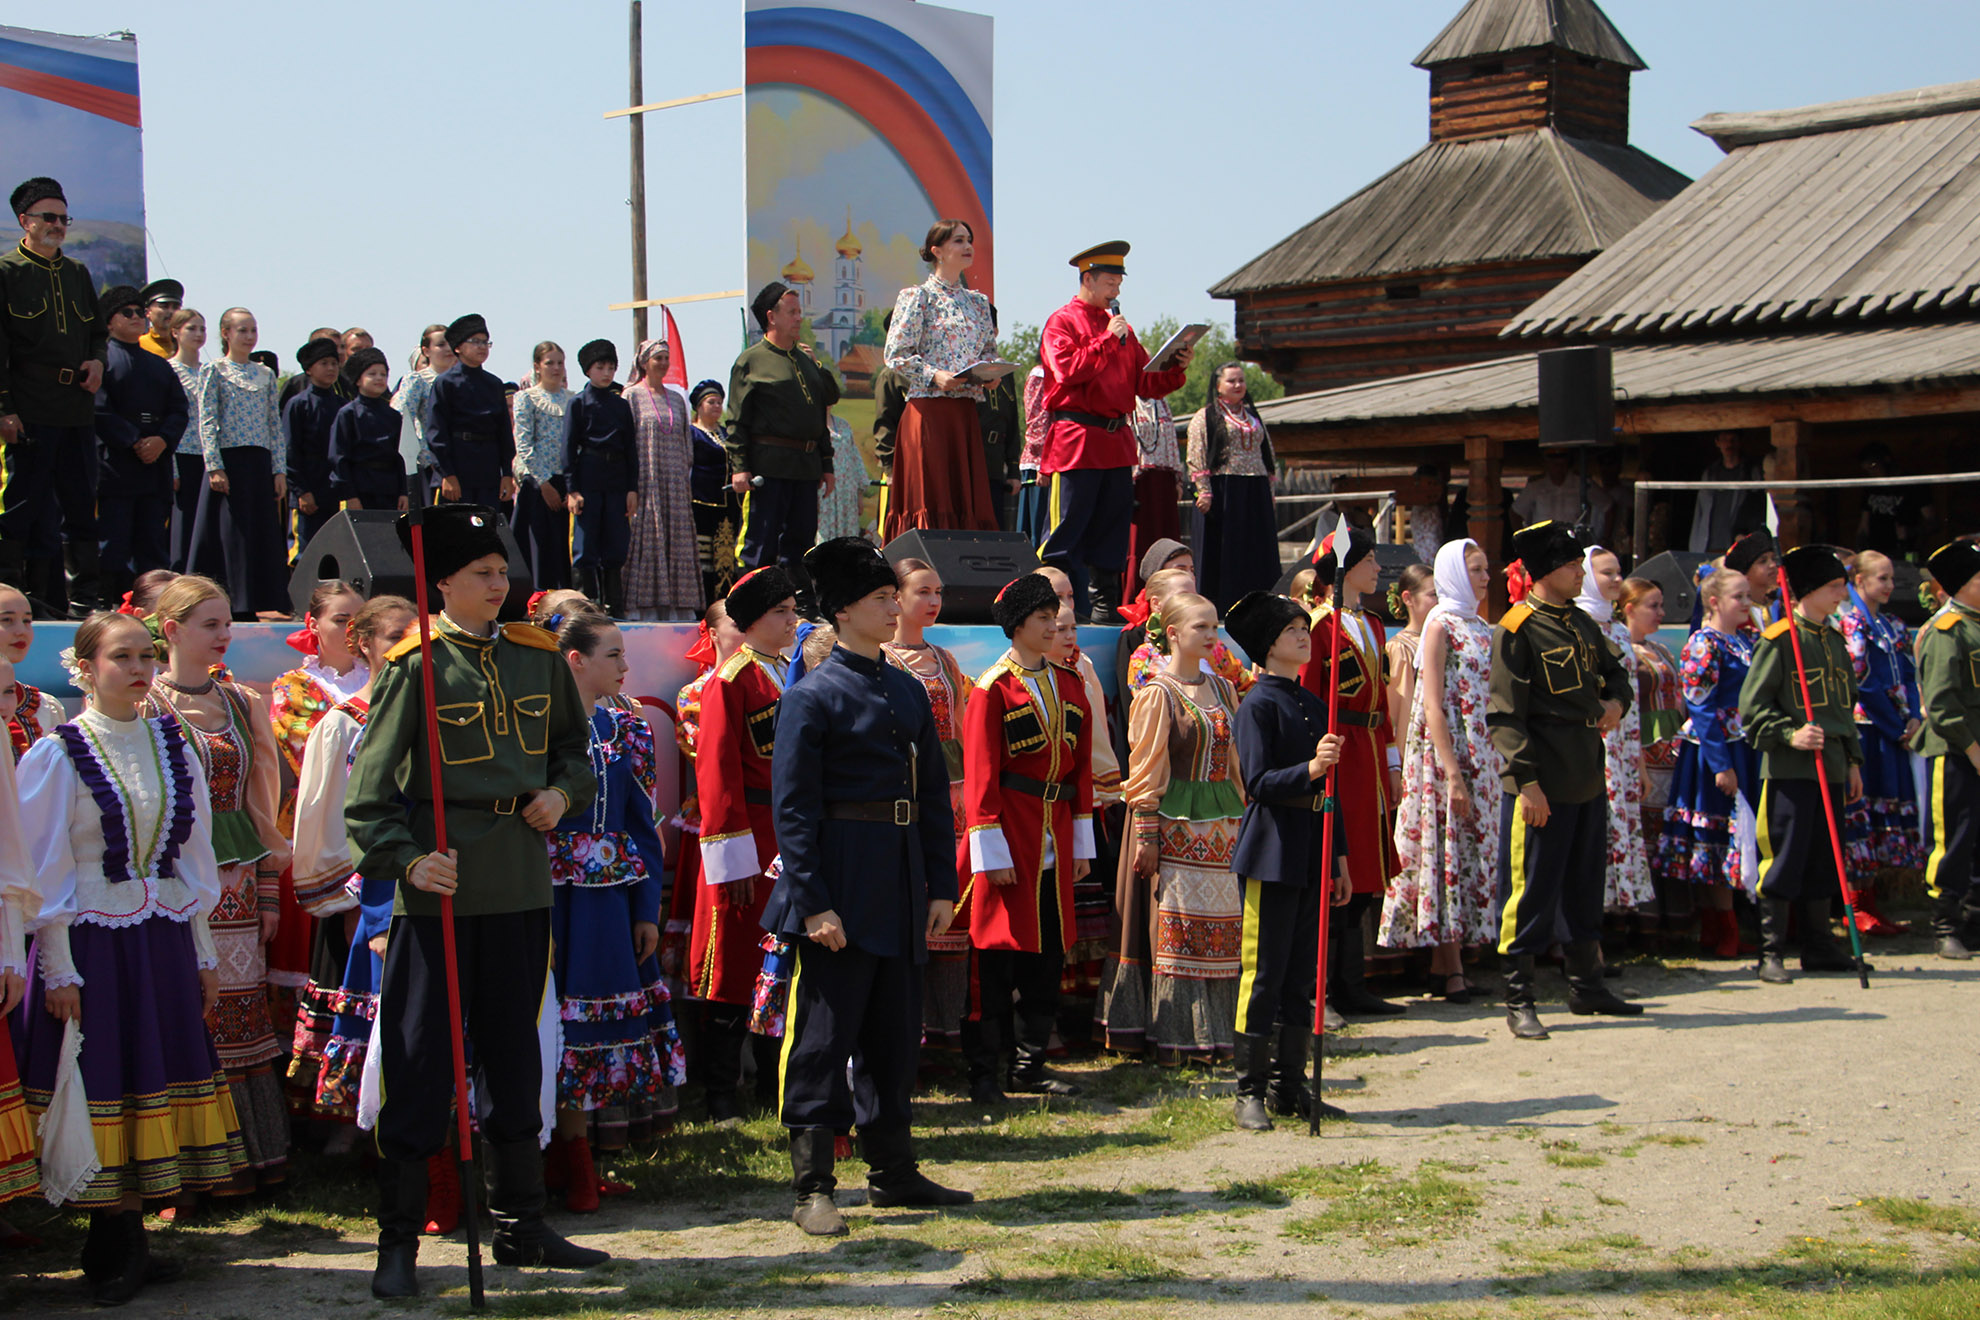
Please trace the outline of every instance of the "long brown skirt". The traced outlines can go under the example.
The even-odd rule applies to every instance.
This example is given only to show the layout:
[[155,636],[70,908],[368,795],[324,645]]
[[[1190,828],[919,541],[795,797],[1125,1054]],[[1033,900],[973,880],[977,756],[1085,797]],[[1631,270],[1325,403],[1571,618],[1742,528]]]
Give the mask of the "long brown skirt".
[[899,425],[883,542],[909,529],[997,530],[997,524],[975,401],[965,398],[918,398],[909,400]]

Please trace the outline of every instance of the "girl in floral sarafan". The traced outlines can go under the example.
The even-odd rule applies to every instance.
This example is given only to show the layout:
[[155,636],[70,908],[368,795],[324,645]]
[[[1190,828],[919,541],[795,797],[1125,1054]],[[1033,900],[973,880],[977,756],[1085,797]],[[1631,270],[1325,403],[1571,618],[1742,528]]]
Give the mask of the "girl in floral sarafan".
[[[382,945],[389,926],[397,876],[366,878],[356,874],[344,819],[346,788],[369,711],[373,675],[414,623],[414,605],[402,597],[386,595],[363,605],[347,623],[343,642],[368,678],[358,691],[323,711],[306,738],[296,799],[292,872],[298,907],[316,921],[319,932],[311,989],[299,1010],[290,1076],[293,1096],[304,1077],[311,1087],[302,1097],[310,1113],[338,1124],[326,1145],[326,1154],[346,1153],[354,1144],[362,1074],[376,1008]],[[448,1181],[443,1173],[430,1180],[430,1191]]]
[[[12,747],[0,745],[0,1204],[34,1192],[40,1187],[35,1127],[24,1101],[8,1017],[26,992],[26,922],[41,910],[38,889],[24,843]],[[11,662],[0,656],[0,723],[12,718],[15,703]],[[0,1249],[13,1245],[21,1235],[0,1222]]]
[[1863,752],[1864,796],[1849,807],[1848,860],[1856,896],[1858,928],[1873,935],[1897,935],[1907,928],[1889,921],[1877,910],[1875,889],[1880,870],[1924,868],[1926,858],[1919,827],[1917,792],[1907,746],[1921,722],[1920,694],[1911,642],[1905,624],[1885,610],[1895,585],[1891,558],[1876,550],[1857,553],[1849,596],[1838,616],[1858,684],[1855,717]]
[[[296,793],[309,736],[315,726],[332,708],[368,688],[371,671],[365,660],[354,654],[348,638],[350,623],[366,602],[347,582],[321,581],[311,596],[302,628],[287,636],[287,644],[303,654],[303,664],[277,677],[270,695],[270,722],[286,769],[277,826],[286,837],[295,838]],[[312,916],[298,904],[292,872],[280,877],[278,931],[267,953],[271,1017],[279,1031],[293,1023],[295,1035],[287,1073],[291,1108],[299,1114],[310,1114],[316,1087],[315,1071],[331,1023],[324,996],[335,989],[342,975],[349,938],[340,921],[319,930]],[[332,1134],[335,1154],[346,1148],[353,1131],[346,1125]]]
[[[7,685],[13,700],[12,708],[4,723],[17,763],[37,740],[52,733],[64,721],[65,713],[61,701],[31,685],[21,683],[10,674]],[[33,630],[31,605],[27,597],[16,588],[0,582],[0,659],[16,667],[23,661],[31,643]]]
[[144,1286],[177,1277],[178,1265],[149,1253],[142,1202],[227,1186],[248,1164],[232,1091],[204,1019],[220,1001],[220,960],[207,920],[223,890],[212,847],[220,836],[198,762],[171,714],[142,715],[155,664],[152,636],[135,618],[99,613],[84,621],[75,637],[74,678],[89,697],[84,712],[33,747],[20,766],[21,830],[40,896],[27,1012],[16,1015],[28,1110],[38,1123],[55,1100],[67,1023],[81,1031],[79,1069],[90,1117],[80,1153],[49,1142],[42,1151],[43,1171],[70,1170],[51,1198],[91,1213],[80,1265],[99,1305],[124,1305]]
[[1734,892],[1752,893],[1757,874],[1756,833],[1754,806],[1759,794],[1759,757],[1743,736],[1738,702],[1759,634],[1746,626],[1750,617],[1750,586],[1745,573],[1723,568],[1713,573],[1702,586],[1703,625],[1686,641],[1680,660],[1680,676],[1687,715],[1656,856],[1659,874],[1698,885],[1701,902],[1700,943],[1719,958],[1734,958],[1745,952],[1733,906]]
[[1686,716],[1679,675],[1679,662],[1655,635],[1664,621],[1664,593],[1656,582],[1640,577],[1626,578],[1617,609],[1628,631],[1636,658],[1637,712],[1644,773],[1641,824],[1661,916],[1663,942],[1668,945],[1693,925],[1694,907],[1692,888],[1688,881],[1674,881],[1654,864],[1680,745],[1679,732]]
[[1430,993],[1456,1003],[1468,1002],[1475,991],[1463,974],[1460,948],[1492,940],[1497,889],[1499,761],[1486,729],[1492,630],[1479,613],[1490,584],[1488,557],[1475,542],[1467,539],[1448,542],[1436,554],[1434,576],[1436,603],[1425,620],[1415,662],[1418,670],[1401,757],[1403,786],[1393,835],[1400,867],[1382,908],[1379,944],[1390,948],[1431,947]]
[[266,948],[279,929],[279,877],[288,864],[290,847],[277,828],[279,758],[259,694],[239,684],[212,676],[211,667],[224,661],[231,639],[231,614],[226,591],[206,577],[177,577],[160,595],[154,617],[168,660],[151,687],[149,710],[173,716],[183,731],[212,799],[212,844],[219,869],[220,899],[209,920],[220,955],[220,996],[208,1021],[229,1081],[253,1171],[231,1190],[241,1194],[285,1179],[290,1124],[283,1087],[273,1067],[283,1052],[271,1018],[266,988]]
[[588,1136],[588,1116],[604,1109],[652,1108],[664,1087],[685,1081],[685,1058],[656,960],[664,855],[652,804],[655,768],[652,733],[644,718],[608,703],[621,691],[628,668],[621,631],[604,614],[581,610],[564,618],[556,636],[582,697],[590,704],[589,755],[599,790],[591,806],[566,816],[548,837],[553,890],[552,937],[564,1043],[556,1080],[557,1125],[551,1162],[564,1167],[567,1208],[580,1214],[598,1210],[600,1196],[630,1189],[599,1178]]
[[[1643,768],[1640,713],[1632,702],[1617,727],[1604,735],[1608,806],[1606,872],[1604,910],[1613,914],[1651,909],[1654,894],[1641,827],[1643,804]],[[1618,555],[1598,545],[1585,551],[1583,585],[1575,603],[1595,621],[1604,638],[1615,648],[1634,686],[1637,659],[1627,625],[1616,614],[1616,603],[1622,595],[1624,579]]]

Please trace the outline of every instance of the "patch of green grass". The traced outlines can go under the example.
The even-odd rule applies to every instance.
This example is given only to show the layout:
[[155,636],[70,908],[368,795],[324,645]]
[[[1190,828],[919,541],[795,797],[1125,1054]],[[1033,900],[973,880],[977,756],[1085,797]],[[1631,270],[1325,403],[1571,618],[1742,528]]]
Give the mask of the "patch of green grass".
[[1173,1265],[1150,1253],[1114,1240],[1095,1243],[1059,1245],[1047,1248],[1032,1257],[1038,1265],[1060,1279],[1120,1283],[1152,1283],[1180,1278],[1182,1272]]
[[1250,1180],[1223,1183],[1213,1189],[1213,1196],[1220,1201],[1235,1203],[1274,1206],[1283,1206],[1290,1203],[1290,1197],[1273,1181]]
[[1547,1162],[1557,1167],[1570,1168],[1599,1167],[1607,1162],[1602,1156],[1593,1152],[1581,1152],[1578,1141],[1559,1139],[1543,1142],[1544,1156]]
[[1597,1205],[1609,1207],[1626,1207],[1626,1202],[1619,1198],[1612,1197],[1601,1193],[1596,1193],[1594,1199]]
[[1689,1134],[1668,1132],[1653,1132],[1640,1135],[1639,1142],[1659,1144],[1674,1147],[1692,1146],[1705,1144],[1704,1138]]
[[1476,1215],[1483,1199],[1475,1188],[1436,1170],[1420,1168],[1408,1177],[1391,1176],[1381,1163],[1372,1160],[1353,1165],[1294,1170],[1279,1183],[1286,1190],[1319,1196],[1328,1202],[1320,1211],[1288,1221],[1283,1231],[1295,1240],[1319,1242],[1340,1234],[1354,1234],[1379,1242],[1426,1230],[1445,1231]]
[[1510,1260],[1529,1269],[1568,1272],[1586,1272],[1605,1268],[1613,1254],[1642,1251],[1646,1245],[1635,1234],[1606,1234],[1559,1242],[1547,1243],[1521,1239],[1504,1240],[1495,1244],[1498,1251]]
[[1629,1130],[1625,1125],[1609,1120],[1603,1120],[1596,1125],[1598,1133],[1605,1136],[1621,1136],[1626,1134]]
[[1142,1204],[1138,1197],[1115,1189],[1080,1187],[1062,1187],[1038,1190],[981,1205],[983,1217],[994,1219],[1017,1217],[1055,1219],[1103,1215],[1110,1211],[1138,1209]]
[[1965,1208],[1934,1204],[1920,1198],[1873,1197],[1857,1203],[1874,1217],[1899,1228],[1980,1239],[1980,1216]]

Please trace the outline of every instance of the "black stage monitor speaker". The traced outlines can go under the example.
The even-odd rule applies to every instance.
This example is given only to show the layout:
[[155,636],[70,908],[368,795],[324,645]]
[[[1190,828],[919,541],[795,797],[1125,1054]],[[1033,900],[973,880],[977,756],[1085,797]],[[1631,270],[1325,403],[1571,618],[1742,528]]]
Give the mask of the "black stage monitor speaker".
[[890,563],[912,558],[926,561],[939,573],[944,585],[942,624],[992,624],[991,608],[996,596],[1009,582],[1041,567],[1034,548],[1023,533],[943,530],[907,530],[887,545],[884,552]]
[[1570,447],[1613,443],[1615,439],[1615,408],[1611,350],[1604,345],[1545,350],[1538,354],[1539,425],[1541,447]]
[[1632,574],[1657,583],[1663,589],[1665,622],[1673,626],[1683,626],[1690,620],[1697,595],[1696,570],[1714,556],[1673,551],[1653,556]]
[[[1360,604],[1387,623],[1403,624],[1408,620],[1391,618],[1387,609],[1387,593],[1407,567],[1424,562],[1411,544],[1377,544],[1373,551],[1379,567],[1377,585]],[[1301,570],[1312,565],[1310,559],[1300,559],[1286,568],[1272,590],[1277,594],[1289,594],[1293,577]]]
[[[381,509],[339,512],[304,547],[292,572],[290,589],[293,613],[302,618],[315,587],[323,580],[340,579],[349,582],[365,598],[392,593],[416,600],[412,558],[400,545],[394,525],[399,514]],[[511,588],[501,616],[506,621],[526,618],[528,597],[534,592],[532,578],[506,521],[499,523],[499,533],[508,556]],[[436,612],[441,606],[437,598],[429,603]]]

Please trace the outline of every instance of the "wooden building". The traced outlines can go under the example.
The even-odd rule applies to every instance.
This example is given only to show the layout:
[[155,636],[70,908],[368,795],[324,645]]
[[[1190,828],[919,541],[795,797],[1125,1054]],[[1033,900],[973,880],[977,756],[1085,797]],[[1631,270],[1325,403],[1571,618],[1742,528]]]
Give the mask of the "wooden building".
[[1511,319],[1645,219],[1688,183],[1684,176],[1628,144],[1630,76],[1647,66],[1592,0],[1472,0],[1413,63],[1430,73],[1430,142],[1401,165],[1216,284],[1210,294],[1235,300],[1236,335],[1243,355],[1260,363],[1293,394],[1503,357],[1518,349],[1498,338]]
[[[1332,466],[1403,466],[1445,460],[1468,472],[1472,536],[1497,556],[1502,547],[1498,497],[1509,475],[1537,467],[1537,348],[1600,342],[1613,347],[1618,437],[1643,479],[1697,480],[1721,431],[1741,433],[1750,459],[1765,454],[1769,477],[1862,479],[1865,446],[1881,443],[1903,475],[1980,471],[1980,80],[1777,112],[1711,115],[1692,125],[1728,153],[1720,165],[1509,323],[1500,342],[1514,357],[1277,400],[1261,406],[1282,456]],[[1786,541],[1818,537],[1851,545],[1872,481],[1857,489],[1779,495]],[[1922,488],[1905,530],[1921,555],[1952,535],[1980,530],[1980,485],[1950,482]],[[1689,496],[1663,499],[1665,528],[1687,527]],[[1650,550],[1682,547],[1673,532]]]

